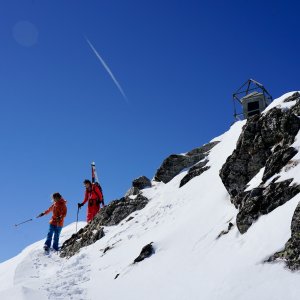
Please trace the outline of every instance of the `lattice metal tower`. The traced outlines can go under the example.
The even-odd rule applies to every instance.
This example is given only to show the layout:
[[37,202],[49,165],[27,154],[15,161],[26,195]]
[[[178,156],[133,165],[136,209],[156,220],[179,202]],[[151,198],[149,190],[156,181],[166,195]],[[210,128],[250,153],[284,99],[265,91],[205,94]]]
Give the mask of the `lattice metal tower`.
[[[260,114],[272,101],[272,97],[262,84],[252,79],[248,79],[233,95],[234,115],[235,120],[239,120],[246,119],[254,115]],[[239,105],[237,108],[237,102]]]

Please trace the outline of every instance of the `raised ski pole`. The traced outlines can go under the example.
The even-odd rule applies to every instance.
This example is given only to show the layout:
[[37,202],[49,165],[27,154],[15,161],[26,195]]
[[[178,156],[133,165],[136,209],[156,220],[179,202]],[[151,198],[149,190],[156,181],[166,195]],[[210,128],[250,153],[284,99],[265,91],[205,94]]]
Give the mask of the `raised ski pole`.
[[27,220],[26,220],[20,223],[13,225],[16,227],[17,227],[25,223],[32,221],[34,219],[29,219]]

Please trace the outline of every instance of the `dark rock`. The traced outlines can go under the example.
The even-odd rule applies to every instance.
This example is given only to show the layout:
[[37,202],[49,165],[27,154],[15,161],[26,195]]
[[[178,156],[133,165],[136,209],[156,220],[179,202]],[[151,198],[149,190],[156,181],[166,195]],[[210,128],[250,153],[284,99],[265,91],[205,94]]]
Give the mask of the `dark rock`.
[[129,197],[124,197],[119,200],[114,200],[108,205],[101,209],[100,213],[98,213],[93,221],[94,221],[103,226],[110,226],[119,224],[123,220],[133,212],[141,209],[145,207],[148,202],[147,198],[140,194],[139,193],[134,200]]
[[300,185],[290,185],[293,179],[289,179],[278,183],[272,183],[264,188],[257,188],[249,192],[245,192],[241,201],[240,210],[237,216],[236,222],[238,228],[241,233],[245,233],[249,228],[252,224],[252,223],[258,219],[260,215],[265,215],[282,205],[292,198],[298,193],[300,192]]
[[234,228],[234,224],[230,222],[229,222],[227,230],[222,230],[219,235],[218,235],[216,239],[218,239],[222,236],[228,234],[229,232],[232,228],[233,226]]
[[[300,126],[300,119],[291,112],[282,112],[281,109],[274,108],[266,114],[260,117],[259,115],[249,118],[243,129],[242,133],[238,140],[236,148],[232,154],[227,160],[220,171],[220,176],[232,199],[238,194],[244,190],[246,184],[258,173],[261,168],[265,166],[269,159],[266,178],[271,176],[278,172],[284,164],[278,164],[278,160],[276,161],[277,150],[279,152],[277,157],[292,157],[293,151],[287,150],[294,141],[295,137],[299,130]],[[280,147],[275,147],[280,144]]]
[[153,246],[152,247],[153,242],[150,243],[143,247],[140,254],[134,261],[134,263],[135,263],[139,262],[145,259],[146,258],[150,257],[155,252]]
[[133,179],[132,186],[126,194],[126,196],[137,195],[139,194],[141,190],[152,186],[151,182],[146,176],[142,176],[138,178],[134,180]]
[[104,231],[102,227],[98,226],[97,229],[93,227],[90,222],[85,228],[84,228],[76,234],[73,234],[72,237],[64,242],[61,248],[60,255],[60,257],[70,257],[77,253],[82,247],[88,246],[94,243],[98,240],[102,238],[104,235]]
[[105,254],[107,251],[112,249],[112,247],[108,246],[103,250],[103,254]]
[[286,165],[290,159],[296,155],[298,151],[294,148],[293,147],[289,147],[289,148],[278,150],[272,155],[269,158],[266,162],[265,170],[263,176],[262,181],[265,182],[275,174],[279,172],[282,168],[282,167]]
[[[237,226],[241,233],[246,232],[253,222],[261,215],[266,214],[295,196],[299,191],[299,186],[288,186],[293,179],[275,183],[279,177],[274,178],[266,187],[265,185],[268,179],[277,174],[291,163],[291,160],[297,152],[296,148],[291,147],[300,128],[300,121],[298,115],[300,112],[300,93],[295,93],[285,101],[292,101],[296,100],[296,104],[288,110],[282,110],[277,108],[273,108],[265,114],[250,117],[247,121],[238,140],[236,148],[228,158],[220,171],[220,176],[223,183],[231,197],[231,201],[239,211],[237,218]],[[245,191],[247,183],[264,167],[265,168],[261,183],[259,187],[250,191]]]
[[132,186],[138,188],[140,190],[147,188],[152,186],[151,182],[146,176],[142,176],[138,178],[134,180],[133,179]]
[[126,193],[125,196],[134,196],[139,194],[140,192],[140,190],[139,189],[135,187],[131,187]]
[[212,142],[205,144],[202,146],[194,149],[186,153],[186,155],[192,157],[196,155],[206,153],[208,152],[215,146],[219,143],[219,141],[216,141]]
[[197,164],[189,169],[188,174],[182,179],[180,183],[180,188],[188,182],[195,177],[200,175],[211,167],[205,165],[208,163],[208,160],[206,160],[204,161],[202,163],[202,161]]
[[177,175],[184,169],[189,167],[193,165],[197,162],[205,158],[204,154],[200,154],[195,157],[191,158],[184,155],[178,155],[172,154],[174,155],[170,155],[166,160],[165,159],[162,165],[158,170],[154,178],[157,181],[161,181],[165,183],[167,183],[171,180]]
[[291,237],[287,242],[283,250],[277,252],[271,256],[269,258],[266,262],[280,261],[284,261],[288,268],[292,270],[300,270],[300,202],[299,202],[294,212],[291,224]]
[[295,92],[294,94],[284,100],[284,102],[289,102],[293,101],[298,100],[300,99],[300,94],[299,92]]
[[208,156],[209,152],[215,145],[220,142],[216,141],[204,145],[204,146],[195,149],[183,155],[179,155],[175,154],[171,155],[167,158],[166,158],[161,166],[157,171],[155,175],[154,180],[159,181],[163,181],[161,182],[167,183],[171,180],[183,170],[191,167]]
[[102,208],[92,221],[83,228],[76,234],[72,235],[72,237],[64,242],[61,248],[61,257],[70,257],[77,253],[81,248],[92,244],[104,236],[103,226],[110,226],[119,224],[123,220],[133,212],[141,209],[145,207],[148,202],[147,198],[140,194],[134,199],[129,198],[131,197],[124,197],[119,200],[115,200],[110,203],[106,206]]

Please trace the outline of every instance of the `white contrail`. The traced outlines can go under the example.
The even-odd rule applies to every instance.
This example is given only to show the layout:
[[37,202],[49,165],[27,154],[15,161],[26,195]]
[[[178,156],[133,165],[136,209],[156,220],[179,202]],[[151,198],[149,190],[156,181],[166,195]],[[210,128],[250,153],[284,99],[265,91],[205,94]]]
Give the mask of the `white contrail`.
[[128,99],[119,83],[108,66],[97,51],[90,41],[86,38],[85,38],[87,42],[97,57],[100,61],[103,66],[110,76],[112,80],[113,80],[115,84],[126,101],[128,104]]

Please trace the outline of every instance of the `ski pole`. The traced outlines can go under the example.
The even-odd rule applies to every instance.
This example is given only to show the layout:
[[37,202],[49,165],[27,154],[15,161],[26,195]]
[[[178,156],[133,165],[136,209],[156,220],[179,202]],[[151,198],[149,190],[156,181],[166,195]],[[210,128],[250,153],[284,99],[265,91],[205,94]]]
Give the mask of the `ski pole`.
[[14,225],[16,227],[25,223],[32,221],[34,219],[29,219],[27,220],[22,222]]
[[76,226],[76,234],[77,232],[77,226],[78,220],[79,210],[79,206],[77,212]]

